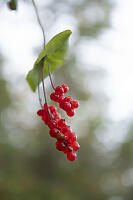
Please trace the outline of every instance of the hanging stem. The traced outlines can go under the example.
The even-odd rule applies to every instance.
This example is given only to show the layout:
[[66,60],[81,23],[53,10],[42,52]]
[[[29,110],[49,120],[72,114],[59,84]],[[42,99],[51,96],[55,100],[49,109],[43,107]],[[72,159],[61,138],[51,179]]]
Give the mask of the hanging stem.
[[[40,19],[37,7],[34,0],[32,0],[32,3],[35,10],[36,16],[38,21],[38,25],[39,24],[43,34],[44,46],[45,49],[46,38],[45,40],[45,33],[43,25]],[[44,64],[44,60],[43,58],[43,62],[42,75],[42,82],[44,97],[45,101],[48,114],[49,114],[50,120],[51,120],[50,112],[49,111],[47,101],[45,88],[44,79],[44,66],[45,68]],[[40,94],[39,83],[38,84],[38,89],[39,101],[41,105],[42,106]]]
[[51,75],[49,62],[47,56],[46,58],[48,65],[48,71],[51,84],[51,85],[53,89],[54,91],[55,89],[52,79]]
[[50,118],[51,121],[50,111],[49,113],[49,111],[47,103],[46,93],[45,89],[44,80],[44,71],[45,67],[44,60],[43,58],[43,62],[42,75],[42,83],[44,96],[45,101],[48,114]]
[[44,44],[44,49],[45,47],[46,40],[45,37],[45,33],[43,25],[40,19],[37,7],[34,0],[32,0],[33,5],[35,10],[36,16],[41,29],[43,34]]
[[39,102],[42,109],[43,109],[43,106],[41,97],[40,93],[39,80],[38,83],[38,92]]

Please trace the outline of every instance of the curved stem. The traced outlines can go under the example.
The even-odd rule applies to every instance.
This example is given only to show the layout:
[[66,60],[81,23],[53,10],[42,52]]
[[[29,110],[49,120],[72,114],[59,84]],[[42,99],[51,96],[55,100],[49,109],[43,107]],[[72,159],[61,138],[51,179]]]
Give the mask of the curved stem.
[[45,40],[45,33],[43,25],[40,19],[37,7],[34,0],[32,0],[33,5],[35,10],[36,16],[41,29],[43,34],[44,46],[45,49],[46,38]]
[[48,71],[51,84],[51,85],[53,89],[54,91],[55,89],[52,79],[51,75],[49,62],[47,56],[46,58],[48,65]]

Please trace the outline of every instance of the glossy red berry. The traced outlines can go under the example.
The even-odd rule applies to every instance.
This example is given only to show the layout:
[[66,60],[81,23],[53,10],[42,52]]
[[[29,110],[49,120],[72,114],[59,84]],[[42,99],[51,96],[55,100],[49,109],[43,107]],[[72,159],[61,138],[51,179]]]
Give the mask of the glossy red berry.
[[69,126],[67,126],[65,127],[60,131],[65,135],[67,135],[71,134],[71,130]]
[[71,104],[68,102],[64,102],[64,109],[66,112],[71,110]]
[[60,95],[58,95],[57,103],[58,102],[59,103],[63,101],[64,97]]
[[56,137],[57,140],[61,141],[65,141],[66,137],[65,135],[60,132],[59,132]]
[[65,119],[61,119],[57,121],[59,122],[57,123],[59,128],[61,128],[62,130],[62,128],[67,126],[66,121],[65,123]]
[[59,107],[64,110],[65,109],[65,105],[63,101],[62,101],[59,103]]
[[75,113],[73,109],[67,111],[67,115],[70,117],[74,116]]
[[66,96],[68,97],[65,97],[63,101],[65,102],[69,102],[72,101],[72,97],[70,96]]
[[75,142],[72,143],[73,150],[76,151],[80,148],[80,147],[79,143],[75,141]]
[[63,96],[62,96],[58,94],[55,94],[53,91],[53,94],[52,92],[50,96],[51,100],[53,100],[55,102],[61,102],[63,100]]
[[57,86],[55,89],[55,94],[59,95],[63,95],[64,91],[63,87],[61,86]]
[[71,151],[68,151],[67,154],[67,159],[70,161],[74,161],[75,160],[77,156],[75,152]]
[[52,100],[56,102],[57,102],[58,98],[58,97],[53,91],[53,94],[52,92],[50,96],[51,100]]
[[51,120],[48,122],[48,126],[51,130],[52,129],[57,127],[57,123],[56,120]]
[[51,137],[57,138],[56,137],[57,135],[60,131],[56,128],[52,128],[54,129],[50,129],[49,133]]
[[75,100],[74,100],[69,103],[71,103],[71,107],[74,109],[78,108],[79,106],[79,102]]
[[57,140],[56,143],[56,149],[60,151],[64,151],[66,146],[64,143]]
[[43,116],[44,114],[44,110],[42,109],[40,110],[38,110],[37,113],[38,116]]
[[69,139],[71,143],[75,142],[77,139],[77,135],[75,133],[71,133],[69,136]]
[[64,91],[64,93],[67,93],[69,89],[67,85],[65,84],[63,84],[62,87]]
[[57,110],[56,106],[52,105],[48,107],[50,108],[49,109],[53,114],[53,112],[57,112]]
[[[61,119],[61,117],[59,113],[57,112],[57,108],[53,105],[49,106],[49,105],[44,104],[44,109],[42,109],[38,110],[37,115],[40,116],[45,123],[50,129],[49,133],[51,137],[56,138],[57,140],[56,144],[56,148],[60,151],[63,151],[67,156],[68,160],[73,161],[76,159],[76,155],[75,151],[77,151],[80,147],[79,143],[76,141],[77,137],[75,133],[72,133],[70,127],[66,124],[65,119]],[[55,88],[55,92],[51,93],[50,97],[51,99],[52,100],[59,103],[59,107],[66,111],[67,115],[71,117],[74,115],[74,109],[78,107],[79,106],[78,101],[73,101],[71,96],[64,97],[63,95],[68,91],[68,86],[64,84],[62,86],[58,86]]]

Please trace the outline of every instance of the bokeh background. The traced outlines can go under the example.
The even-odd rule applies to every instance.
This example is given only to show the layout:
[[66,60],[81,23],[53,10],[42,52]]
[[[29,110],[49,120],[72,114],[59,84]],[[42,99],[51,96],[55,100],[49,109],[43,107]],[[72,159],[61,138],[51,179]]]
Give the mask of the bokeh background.
[[[51,200],[119,200],[133,200],[133,125],[132,121],[133,117],[133,62],[132,58],[133,46],[132,36],[133,32],[132,17],[133,0],[128,0],[124,1],[118,0],[53,0],[46,1],[40,0],[36,0],[40,16],[45,28],[46,37],[47,41],[57,33],[66,29],[71,29],[73,33],[69,41],[70,46],[66,60],[63,66],[52,75],[53,79],[55,85],[62,83],[68,84],[70,88],[70,94],[81,103],[74,118],[67,120],[77,134],[81,147],[78,154],[78,159],[74,162],[69,162],[64,154],[55,149],[54,139],[50,138],[48,132],[47,128],[36,115],[36,112],[39,107],[37,93],[33,94],[25,80],[26,74],[32,67],[35,60],[42,48],[43,41],[42,34],[37,22],[33,7],[30,0],[25,1],[19,0],[17,11],[11,11],[7,6],[7,1],[1,0],[0,3],[0,200],[40,200],[44,199]],[[52,89],[48,78],[45,80],[48,97]],[[62,113],[65,118],[67,116]]]

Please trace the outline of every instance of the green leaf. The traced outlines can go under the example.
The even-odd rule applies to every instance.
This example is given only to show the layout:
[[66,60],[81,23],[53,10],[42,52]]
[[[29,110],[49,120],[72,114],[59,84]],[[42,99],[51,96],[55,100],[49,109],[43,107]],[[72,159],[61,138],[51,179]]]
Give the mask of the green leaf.
[[36,64],[43,58],[47,55],[54,53],[56,51],[62,47],[71,34],[72,32],[70,30],[66,30],[54,36],[48,43],[45,48],[40,54],[36,61]]
[[40,80],[42,76],[41,76],[43,64],[43,60],[41,60],[38,64],[34,64],[34,65],[33,69],[29,71],[26,77],[26,79],[32,91],[35,92],[36,89],[38,85],[39,82],[40,84]]
[[61,66],[64,61],[65,56],[67,52],[68,40],[69,37],[72,32],[69,29],[58,34],[51,39],[48,43],[45,48],[41,53],[34,64],[33,69],[29,71],[29,72],[26,78],[31,89],[35,92],[36,89],[39,83],[41,82],[42,72],[43,62],[45,66],[44,71],[44,78],[48,76],[48,64],[50,67],[50,71],[53,72],[58,68]]

